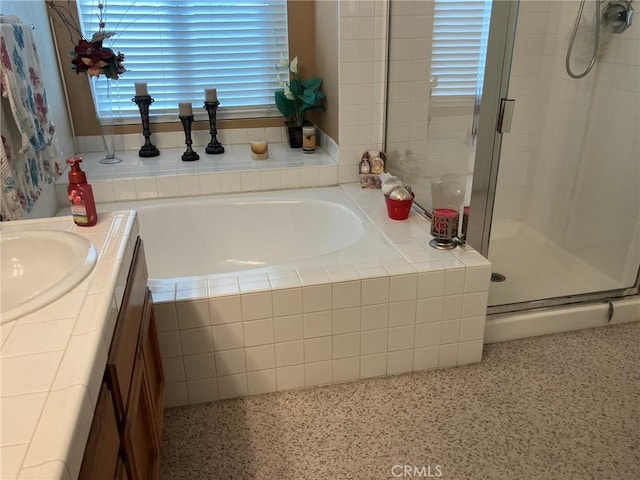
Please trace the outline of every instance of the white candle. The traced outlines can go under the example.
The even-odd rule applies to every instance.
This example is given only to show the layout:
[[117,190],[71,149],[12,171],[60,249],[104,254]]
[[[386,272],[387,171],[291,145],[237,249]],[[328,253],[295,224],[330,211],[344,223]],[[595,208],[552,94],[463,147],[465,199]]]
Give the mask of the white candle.
[[136,82],[135,85],[135,92],[136,96],[147,96],[149,95],[148,91],[148,87],[146,82]]
[[179,105],[179,116],[191,116],[193,115],[191,102],[180,102]]
[[255,160],[266,160],[268,157],[268,142],[265,140],[257,140],[255,141],[251,141],[251,146],[252,158]]
[[209,88],[205,89],[205,101],[208,102],[213,102],[217,101],[217,92],[216,88]]

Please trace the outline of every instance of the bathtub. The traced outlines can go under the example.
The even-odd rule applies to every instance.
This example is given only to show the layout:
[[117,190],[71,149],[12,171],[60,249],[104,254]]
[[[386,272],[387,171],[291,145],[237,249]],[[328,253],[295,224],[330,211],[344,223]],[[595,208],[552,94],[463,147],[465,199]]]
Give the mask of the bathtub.
[[168,407],[379,376],[472,363],[481,360],[491,264],[471,248],[440,251],[428,247],[430,223],[415,211],[404,222],[388,219],[383,198],[379,190],[363,190],[357,183],[332,187],[99,204],[98,212],[136,209],[140,235],[144,241],[165,378],[165,403]]

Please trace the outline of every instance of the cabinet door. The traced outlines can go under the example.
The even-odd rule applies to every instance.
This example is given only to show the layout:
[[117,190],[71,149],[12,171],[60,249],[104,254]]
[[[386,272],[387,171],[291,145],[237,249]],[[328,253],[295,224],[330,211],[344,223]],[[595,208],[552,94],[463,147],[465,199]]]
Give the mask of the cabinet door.
[[119,422],[123,422],[127,408],[127,402],[129,398],[134,366],[146,296],[148,274],[142,241],[138,238],[134,252],[131,266],[110,350],[106,368],[106,378],[114,395],[114,403]]
[[148,389],[150,393],[152,406],[154,411],[156,429],[159,439],[161,439],[161,435],[163,415],[164,380],[156,327],[153,313],[151,292],[148,290],[143,317],[143,326],[141,329],[141,334],[140,345],[142,346],[143,356],[148,384]]
[[120,435],[111,393],[108,388],[106,383],[103,383],[99,395],[79,475],[79,480],[113,480],[116,476],[119,461],[120,441]]
[[140,348],[134,371],[134,380],[132,384],[131,396],[129,399],[123,439],[124,449],[128,467],[130,480],[144,480],[157,479],[159,472],[159,461],[160,443],[156,427],[156,417],[151,398],[151,393],[148,388],[149,382],[144,365],[143,354]]

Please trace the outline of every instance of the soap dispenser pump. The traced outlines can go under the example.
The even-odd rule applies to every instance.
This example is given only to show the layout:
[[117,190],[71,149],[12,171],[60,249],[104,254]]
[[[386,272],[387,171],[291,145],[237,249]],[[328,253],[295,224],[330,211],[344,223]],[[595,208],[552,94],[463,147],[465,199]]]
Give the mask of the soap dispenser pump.
[[75,156],[66,160],[66,164],[70,165],[69,177],[68,196],[70,203],[71,211],[75,224],[79,226],[94,226],[97,222],[97,211],[91,185],[87,181],[85,172],[81,169],[79,164],[83,159],[79,156]]

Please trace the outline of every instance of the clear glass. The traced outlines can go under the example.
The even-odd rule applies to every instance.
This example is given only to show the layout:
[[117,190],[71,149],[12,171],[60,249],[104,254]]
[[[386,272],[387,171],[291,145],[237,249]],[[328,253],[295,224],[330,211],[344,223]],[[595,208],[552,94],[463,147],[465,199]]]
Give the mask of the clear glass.
[[[639,270],[640,256],[640,86],[639,82],[640,30],[636,25],[618,36],[601,29],[599,54],[591,73],[578,80],[570,78],[565,67],[566,50],[579,7],[579,1],[520,2],[509,84],[509,98],[516,99],[511,133],[503,135],[488,253],[494,272],[504,275],[505,281],[491,283],[488,305],[495,306],[634,287]],[[595,35],[595,1],[586,1],[570,63],[575,71],[583,71],[589,62]]]
[[[98,82],[105,83],[107,93],[109,97],[113,88],[117,89],[117,80],[111,80],[102,76],[100,77],[90,77],[91,92],[93,97],[96,114],[96,118],[100,129],[100,133],[104,152],[104,157],[98,161],[103,164],[116,164],[122,162],[121,158],[117,156],[116,151],[114,128],[114,120],[118,112],[110,111],[99,111],[96,93],[98,89]],[[106,104],[111,107],[112,103]]]

